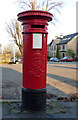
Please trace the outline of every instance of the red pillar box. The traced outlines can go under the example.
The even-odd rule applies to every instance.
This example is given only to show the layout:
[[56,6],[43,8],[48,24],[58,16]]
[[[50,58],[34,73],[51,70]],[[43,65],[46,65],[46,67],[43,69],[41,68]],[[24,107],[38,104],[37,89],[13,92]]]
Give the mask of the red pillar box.
[[52,20],[52,14],[48,12],[39,10],[29,10],[31,11],[26,11],[18,14],[18,20],[22,22],[23,28],[23,80],[22,97],[22,108],[25,110],[42,110],[46,108],[46,75],[47,51],[47,33],[48,35],[47,28],[48,22]]

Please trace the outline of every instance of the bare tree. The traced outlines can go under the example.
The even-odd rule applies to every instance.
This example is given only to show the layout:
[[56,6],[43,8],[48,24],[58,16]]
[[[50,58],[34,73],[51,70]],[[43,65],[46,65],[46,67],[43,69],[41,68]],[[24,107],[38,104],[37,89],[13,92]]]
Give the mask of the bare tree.
[[22,57],[21,54],[19,50],[16,50],[15,57],[16,55],[16,58]]
[[22,51],[23,45],[23,40],[21,32],[22,32],[22,26],[18,21],[14,19],[15,20],[11,20],[11,22],[6,24],[6,27],[7,31],[9,34],[13,39],[17,46],[18,46],[19,50],[21,53],[22,55],[23,49]]
[[26,10],[28,9],[35,10],[40,10],[49,11],[55,8],[59,9],[56,7],[61,7],[63,2],[62,1],[58,2],[53,1],[55,2],[52,1],[54,0],[26,0],[28,1],[24,0],[16,0],[20,3],[21,7],[22,8]]
[[[62,6],[62,2],[56,2],[54,1],[53,3],[53,0],[16,0],[19,2],[19,6],[20,4],[22,9],[23,8],[25,10],[40,10],[49,11],[53,10],[53,9],[58,11],[59,13],[59,8]],[[9,34],[13,39],[16,44],[19,48],[19,50],[21,53],[21,55],[23,51],[22,47],[23,49],[23,40],[21,32],[22,32],[22,27],[20,23],[16,20],[11,20],[11,22],[5,25],[7,26],[7,31]],[[55,16],[54,19],[56,20]],[[53,22],[52,22],[53,24],[55,23]]]
[[62,7],[63,3],[63,1],[59,0],[57,1],[59,2],[55,2],[55,0],[17,0],[17,1],[19,4],[20,8],[24,9],[25,10],[41,10],[51,12],[53,15],[53,21],[52,22],[55,26],[55,22],[57,21],[56,13],[55,15],[56,12],[60,13],[60,8]]
[[12,45],[10,44],[6,44],[8,45],[4,46],[3,50],[3,54],[12,54],[13,52]]

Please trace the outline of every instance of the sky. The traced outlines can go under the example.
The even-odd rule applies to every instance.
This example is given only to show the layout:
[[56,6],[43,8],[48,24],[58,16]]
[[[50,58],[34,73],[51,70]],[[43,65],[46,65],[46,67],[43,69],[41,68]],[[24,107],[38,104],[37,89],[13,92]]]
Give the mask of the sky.
[[[60,10],[60,14],[56,13],[55,13],[56,15],[57,21],[54,26],[52,23],[49,23],[48,30],[48,42],[49,44],[52,40],[53,38],[54,40],[55,36],[60,36],[61,32],[64,35],[72,34],[76,32],[76,4],[77,0],[60,0],[64,2],[63,5],[63,6]],[[4,46],[10,42],[11,39],[12,41],[12,39],[9,35],[6,30],[6,23],[9,23],[11,19],[15,19],[16,18],[17,20],[17,15],[19,12],[18,6],[17,5],[16,0],[1,0],[0,3],[0,43]]]

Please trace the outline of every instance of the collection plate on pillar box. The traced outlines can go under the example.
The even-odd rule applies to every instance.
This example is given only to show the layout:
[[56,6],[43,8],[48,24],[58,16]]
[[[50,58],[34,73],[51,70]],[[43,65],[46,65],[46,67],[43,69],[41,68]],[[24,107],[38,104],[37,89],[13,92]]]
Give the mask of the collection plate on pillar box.
[[33,33],[33,47],[34,49],[38,48],[42,48],[42,33]]

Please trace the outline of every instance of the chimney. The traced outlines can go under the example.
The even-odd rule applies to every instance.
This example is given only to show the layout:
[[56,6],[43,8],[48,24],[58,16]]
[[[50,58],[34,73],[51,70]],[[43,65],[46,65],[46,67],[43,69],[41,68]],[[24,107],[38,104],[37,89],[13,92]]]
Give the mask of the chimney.
[[56,39],[60,37],[59,36],[55,36]]
[[60,37],[62,41],[63,37],[62,32],[60,36]]

